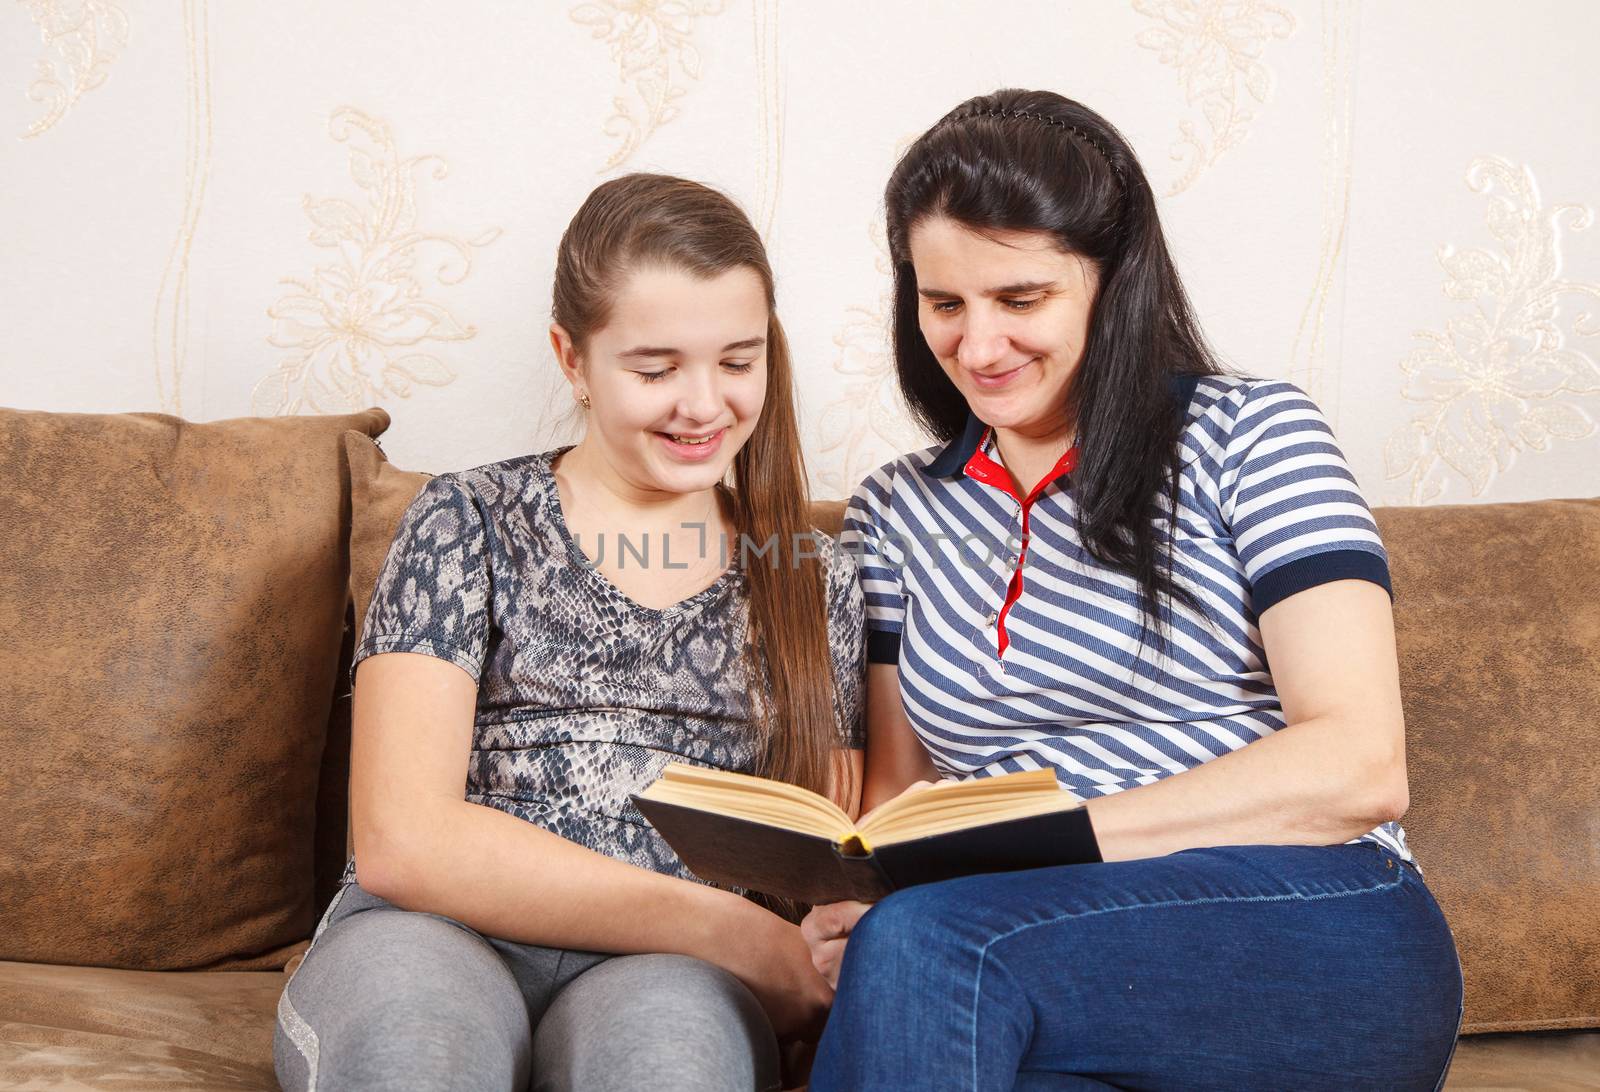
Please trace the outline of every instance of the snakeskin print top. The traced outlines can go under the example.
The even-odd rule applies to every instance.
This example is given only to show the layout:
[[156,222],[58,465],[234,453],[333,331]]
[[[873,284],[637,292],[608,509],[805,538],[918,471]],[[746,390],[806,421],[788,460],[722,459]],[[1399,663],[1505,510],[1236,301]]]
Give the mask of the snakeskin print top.
[[[565,448],[433,478],[405,512],[379,576],[353,663],[378,653],[412,651],[456,663],[479,683],[465,799],[515,815],[598,852],[659,872],[693,878],[628,798],[651,784],[670,760],[751,773],[756,757],[746,650],[749,620],[744,576],[733,567],[704,590],[667,609],[648,609],[625,596],[585,558],[564,523],[552,463]],[[821,538],[837,718],[843,746],[863,747],[864,609],[853,557]],[[343,881],[355,880],[356,861],[350,861]]]

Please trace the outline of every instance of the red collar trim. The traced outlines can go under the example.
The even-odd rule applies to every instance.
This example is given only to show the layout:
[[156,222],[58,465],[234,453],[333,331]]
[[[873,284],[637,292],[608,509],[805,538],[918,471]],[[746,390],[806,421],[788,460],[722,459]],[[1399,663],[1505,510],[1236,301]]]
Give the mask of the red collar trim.
[[1050,484],[1074,470],[1077,464],[1079,450],[1076,444],[1068,448],[1059,458],[1051,471],[1040,480],[1026,497],[1019,496],[1008,471],[985,451],[992,436],[992,429],[985,429],[973,453],[964,466],[963,473],[968,477],[1001,490],[1026,505],[1030,505]]

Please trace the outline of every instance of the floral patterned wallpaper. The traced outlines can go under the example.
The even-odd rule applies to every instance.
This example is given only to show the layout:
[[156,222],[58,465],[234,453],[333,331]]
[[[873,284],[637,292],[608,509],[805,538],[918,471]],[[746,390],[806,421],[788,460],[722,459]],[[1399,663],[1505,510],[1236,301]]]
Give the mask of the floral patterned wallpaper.
[[387,407],[396,421],[384,443],[398,464],[437,471],[500,459],[564,439],[572,422],[545,336],[555,241],[585,193],[601,179],[629,170],[668,170],[719,185],[740,200],[769,241],[797,366],[808,457],[818,495],[840,496],[888,456],[926,443],[904,415],[887,355],[888,275],[879,195],[895,156],[915,134],[964,97],[1003,86],[1045,86],[1079,98],[1110,116],[1141,152],[1185,278],[1215,345],[1237,370],[1298,381],[1326,409],[1373,503],[1420,504],[1600,494],[1600,234],[1591,230],[1600,193],[1600,75],[1585,45],[1600,36],[1600,6],[1569,0],[1519,9],[1346,0],[1118,0],[852,4],[831,0],[587,0],[517,5],[275,2],[0,0],[0,149],[8,241],[0,251],[0,404],[67,411],[157,410],[199,419]]

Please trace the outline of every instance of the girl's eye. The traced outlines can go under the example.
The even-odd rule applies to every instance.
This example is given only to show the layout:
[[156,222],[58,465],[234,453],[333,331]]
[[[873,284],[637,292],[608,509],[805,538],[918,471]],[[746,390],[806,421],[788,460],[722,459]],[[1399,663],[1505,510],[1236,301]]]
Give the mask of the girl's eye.
[[644,383],[653,383],[663,379],[667,376],[668,370],[664,370],[653,372],[637,372],[635,373]]
[[753,367],[753,362],[728,361],[724,361],[723,366],[736,374],[744,374],[751,371]]
[[1006,307],[1014,311],[1026,311],[1031,309],[1042,300],[1039,298],[1025,300],[1009,299],[1003,301]]

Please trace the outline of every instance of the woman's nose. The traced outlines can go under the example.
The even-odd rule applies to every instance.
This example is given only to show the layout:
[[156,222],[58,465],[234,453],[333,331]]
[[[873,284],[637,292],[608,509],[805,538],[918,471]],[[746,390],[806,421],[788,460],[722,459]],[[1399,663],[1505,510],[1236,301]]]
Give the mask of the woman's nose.
[[969,315],[965,320],[959,334],[960,339],[955,352],[957,363],[963,367],[974,370],[980,370],[1001,360],[1007,348],[1007,340],[999,325],[980,315]]

